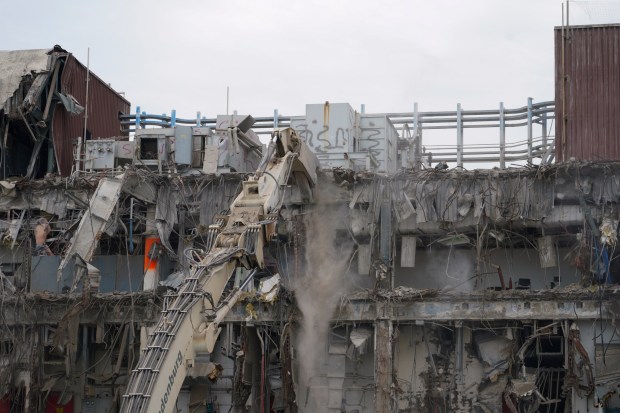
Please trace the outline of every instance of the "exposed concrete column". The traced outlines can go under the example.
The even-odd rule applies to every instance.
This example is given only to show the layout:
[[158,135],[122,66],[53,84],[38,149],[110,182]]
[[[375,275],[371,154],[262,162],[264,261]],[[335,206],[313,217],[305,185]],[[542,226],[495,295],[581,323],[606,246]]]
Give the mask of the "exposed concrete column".
[[24,397],[24,406],[23,411],[26,413],[38,413],[38,392],[31,390],[34,389],[39,389],[43,387],[43,383],[40,382],[41,378],[40,372],[42,369],[41,363],[42,359],[41,355],[43,352],[43,340],[41,336],[44,327],[34,327],[29,335],[30,357],[29,371],[22,373],[28,375],[27,380],[26,391]]
[[[596,322],[575,320],[577,321],[569,321],[566,325],[565,335],[568,336],[573,324],[579,329],[580,342],[584,349],[588,354],[591,363],[596,364],[596,344],[602,339],[596,337],[602,337],[603,343],[609,343],[603,332],[596,327],[600,326]],[[575,388],[573,387],[569,396],[567,396],[567,405],[570,397],[570,406],[573,412],[582,412],[593,411],[592,403],[598,403],[596,391],[593,395],[593,398],[580,397]],[[604,387],[601,387],[601,395],[605,394]],[[569,344],[565,341],[565,347],[568,351]],[[574,357],[580,357],[576,353]],[[565,369],[570,366],[565,365]]]
[[455,324],[455,337],[456,341],[455,346],[455,359],[456,381],[457,387],[463,386],[464,382],[464,362],[465,356],[464,339],[463,322],[459,320]]
[[392,359],[393,355],[392,342],[393,322],[388,319],[383,319],[375,321],[375,412],[389,412],[391,399],[392,387]]
[[380,210],[380,258],[383,265],[381,271],[385,273],[379,275],[379,280],[385,277],[385,281],[390,288],[394,288],[394,275],[392,258],[393,252],[392,250],[394,235],[392,219],[393,219],[392,208],[392,202],[388,182],[388,188],[385,200],[381,203]]
[[462,320],[455,321],[454,335],[455,343],[455,351],[454,380],[455,390],[454,397],[451,397],[452,409],[456,412],[469,412],[471,408],[460,396],[467,393],[466,384],[465,359],[467,357],[465,348],[464,329]]

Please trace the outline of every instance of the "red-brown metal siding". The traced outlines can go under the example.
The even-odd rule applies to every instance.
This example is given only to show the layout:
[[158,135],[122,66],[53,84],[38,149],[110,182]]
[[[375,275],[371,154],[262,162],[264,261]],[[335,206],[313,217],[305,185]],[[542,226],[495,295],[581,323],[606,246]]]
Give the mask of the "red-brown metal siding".
[[[90,72],[87,128],[93,139],[122,136],[119,113],[129,114],[130,109],[130,103],[111,88],[97,76]],[[53,120],[53,132],[55,151],[60,169],[61,175],[66,176],[70,174],[73,161],[73,147],[76,138],[84,135],[84,114],[72,115],[66,111],[62,104],[57,104]],[[69,55],[64,65],[60,81],[61,91],[64,95],[71,94],[83,107],[86,103],[86,67],[76,60],[73,56]]]
[[[562,63],[562,28],[555,28],[555,54],[556,150],[556,157],[559,162],[573,158],[580,160],[620,160],[620,25],[608,25],[604,26],[574,26],[565,32],[564,49],[564,70]],[[562,85],[564,74],[565,78],[564,92]]]

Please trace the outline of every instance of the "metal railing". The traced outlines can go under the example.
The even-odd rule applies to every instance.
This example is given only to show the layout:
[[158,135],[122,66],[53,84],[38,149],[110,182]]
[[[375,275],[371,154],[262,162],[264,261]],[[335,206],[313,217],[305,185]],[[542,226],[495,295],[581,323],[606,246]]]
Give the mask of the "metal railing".
[[[456,130],[456,144],[428,144],[416,149],[417,159],[421,161],[419,157],[448,162],[456,162],[457,167],[463,167],[464,163],[499,163],[499,168],[505,168],[507,162],[526,161],[531,164],[535,158],[540,158],[543,163],[551,162],[554,155],[554,136],[550,133],[553,128],[552,122],[555,117],[555,102],[549,101],[534,103],[532,98],[528,98],[527,105],[519,108],[507,109],[501,102],[496,110],[463,110],[459,103],[455,111],[427,112],[418,112],[415,104],[413,112],[386,114],[394,125],[403,125],[403,130],[408,131],[414,137],[420,137],[416,141],[416,145],[427,142],[423,131]],[[497,129],[497,135],[488,137],[484,143],[475,143],[465,144],[465,129]],[[521,129],[519,138],[507,142],[506,133],[508,128]],[[451,141],[444,137],[442,141]]]
[[[171,111],[171,115],[164,114],[160,115],[149,114],[145,112],[140,112],[140,107],[138,106],[135,114],[120,115],[122,130],[125,133],[135,132],[136,129],[145,128],[149,126],[154,126],[167,128],[178,125],[205,126],[215,128],[217,119],[211,118],[201,117],[201,112],[198,111],[195,118],[177,118],[175,109]],[[254,117],[255,123],[251,129],[255,129],[257,134],[271,134],[274,129],[290,126],[290,120],[296,117],[284,116],[278,116],[278,111],[275,109],[273,117]]]
[[[528,98],[526,106],[511,109],[505,108],[501,102],[495,110],[464,110],[459,103],[455,111],[419,112],[415,103],[413,112],[383,113],[378,115],[387,116],[399,132],[400,141],[405,147],[408,143],[414,146],[415,164],[434,161],[455,162],[457,167],[462,168],[465,163],[493,163],[504,169],[509,162],[526,161],[531,164],[534,159],[540,159],[542,163],[551,163],[554,157],[554,148],[553,121],[555,117],[555,103],[551,101],[534,103],[532,98]],[[121,115],[121,124],[124,132],[132,132],[139,128],[154,127],[173,127],[177,125],[188,125],[216,127],[216,118],[202,117],[199,111],[194,119],[176,117],[176,111],[172,110],[171,115],[155,115],[142,112],[138,106],[135,114]],[[304,118],[301,116],[282,116],[274,109],[274,115],[266,117],[254,117],[256,123],[251,127],[258,134],[271,134],[274,129],[290,126],[292,120]],[[422,144],[427,135],[441,130],[456,130],[456,144]],[[465,144],[465,130],[497,129],[497,134],[486,138],[484,142],[471,143]],[[505,132],[510,128],[518,131],[519,138],[507,141]],[[450,142],[453,138],[445,135],[441,137],[441,142]]]

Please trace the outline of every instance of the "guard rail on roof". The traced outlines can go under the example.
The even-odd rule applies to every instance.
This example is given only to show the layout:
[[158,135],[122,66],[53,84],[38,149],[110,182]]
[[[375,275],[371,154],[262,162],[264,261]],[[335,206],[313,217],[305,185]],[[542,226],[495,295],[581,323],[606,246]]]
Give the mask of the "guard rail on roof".
[[[401,142],[414,141],[417,163],[441,160],[447,162],[455,162],[458,168],[467,163],[491,163],[505,169],[507,163],[523,161],[530,163],[539,158],[542,163],[550,163],[554,157],[554,149],[553,120],[555,116],[555,103],[551,101],[534,103],[532,98],[528,98],[527,105],[517,108],[505,108],[501,102],[497,109],[485,110],[463,110],[459,103],[455,111],[436,111],[422,112],[417,110],[417,103],[412,112],[381,113],[377,115],[386,116],[398,128]],[[156,127],[173,127],[177,125],[188,125],[216,127],[216,118],[203,117],[199,111],[195,118],[177,118],[175,109],[169,114],[158,115],[142,112],[138,106],[135,114],[120,115],[123,132],[132,132],[139,128]],[[274,129],[290,126],[293,120],[304,116],[282,116],[274,109],[274,116],[255,117],[253,128],[257,134],[270,135]],[[484,143],[465,144],[463,132],[467,130],[497,129],[498,134],[487,138]],[[441,144],[430,143],[422,145],[424,132],[428,134],[441,130],[456,130],[456,139],[445,135],[440,137]],[[506,141],[506,132],[509,127],[518,131],[518,138]]]

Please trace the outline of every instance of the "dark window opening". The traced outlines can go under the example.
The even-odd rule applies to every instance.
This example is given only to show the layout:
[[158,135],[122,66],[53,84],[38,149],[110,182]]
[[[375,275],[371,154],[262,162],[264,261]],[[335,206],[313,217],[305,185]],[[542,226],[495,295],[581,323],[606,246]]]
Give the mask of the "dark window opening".
[[158,138],[140,138],[140,160],[158,160]]

